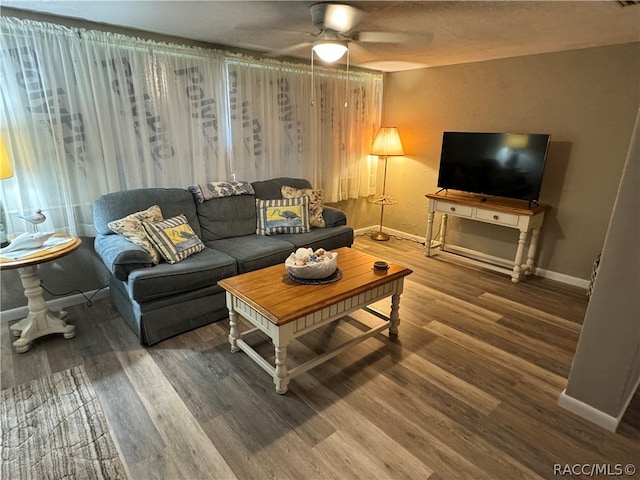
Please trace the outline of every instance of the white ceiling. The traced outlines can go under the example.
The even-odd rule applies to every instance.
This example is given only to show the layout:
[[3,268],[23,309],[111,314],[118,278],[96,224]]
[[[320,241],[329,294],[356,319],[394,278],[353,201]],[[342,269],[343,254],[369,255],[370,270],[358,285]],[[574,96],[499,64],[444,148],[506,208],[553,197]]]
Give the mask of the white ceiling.
[[[396,43],[373,43],[361,41],[350,43],[350,61],[352,65],[384,71],[394,71],[471,62],[532,54],[640,41],[640,5],[623,6],[616,0],[594,1],[513,1],[364,1],[344,2],[361,10],[364,15],[353,31],[403,33],[401,38],[392,35]],[[2,6],[98,22],[233,47],[309,60],[311,43],[318,30],[312,25],[309,6],[317,2],[301,1],[123,1],[0,0]]]

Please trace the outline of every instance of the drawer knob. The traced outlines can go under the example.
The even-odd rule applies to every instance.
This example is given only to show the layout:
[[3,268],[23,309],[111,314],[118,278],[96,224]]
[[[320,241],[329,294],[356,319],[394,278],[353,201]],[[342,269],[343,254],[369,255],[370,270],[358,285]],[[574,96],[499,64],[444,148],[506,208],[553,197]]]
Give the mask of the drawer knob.
[[454,211],[455,213],[456,209],[455,207],[451,207],[450,209],[453,213]]
[[494,215],[493,218],[495,220],[499,220],[499,216],[498,215]]

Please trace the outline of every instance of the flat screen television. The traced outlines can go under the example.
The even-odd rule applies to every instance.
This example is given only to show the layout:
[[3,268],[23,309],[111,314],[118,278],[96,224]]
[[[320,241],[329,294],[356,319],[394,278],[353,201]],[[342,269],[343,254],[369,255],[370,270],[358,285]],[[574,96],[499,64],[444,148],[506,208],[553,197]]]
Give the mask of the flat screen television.
[[438,188],[456,190],[476,194],[534,201],[538,200],[547,154],[550,135],[546,134],[479,133],[473,132],[444,132],[438,180]]

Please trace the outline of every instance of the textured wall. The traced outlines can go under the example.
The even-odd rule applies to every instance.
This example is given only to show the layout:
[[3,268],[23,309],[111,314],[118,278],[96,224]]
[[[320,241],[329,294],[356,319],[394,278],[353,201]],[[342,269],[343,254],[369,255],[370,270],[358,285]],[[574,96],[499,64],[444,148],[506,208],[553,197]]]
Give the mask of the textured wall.
[[580,338],[566,389],[566,394],[615,418],[622,415],[640,380],[640,274],[640,197],[638,186],[640,175],[640,113],[634,141],[631,146],[612,215],[594,288],[586,314]]
[[[108,271],[95,254],[93,247],[94,237],[82,237],[82,243],[79,248],[72,253],[53,261],[38,265],[38,274],[44,288],[56,295],[51,295],[45,291],[44,296],[45,300],[51,300],[62,297],[78,294],[78,290],[84,293],[90,292],[108,286],[109,278]],[[3,270],[0,275],[0,310],[4,311],[26,306],[27,302],[17,269]]]
[[[435,191],[443,131],[530,132],[551,133],[551,142],[540,200],[553,208],[545,220],[537,265],[543,269],[588,280],[594,259],[601,251],[640,101],[640,43],[628,44],[394,73],[385,75],[383,124],[398,126],[407,156],[390,160],[387,192],[400,200],[400,205],[385,210],[385,226],[421,236],[425,235],[427,202],[423,194]],[[514,256],[517,231],[465,221],[451,221],[449,238],[467,247],[510,258]]]

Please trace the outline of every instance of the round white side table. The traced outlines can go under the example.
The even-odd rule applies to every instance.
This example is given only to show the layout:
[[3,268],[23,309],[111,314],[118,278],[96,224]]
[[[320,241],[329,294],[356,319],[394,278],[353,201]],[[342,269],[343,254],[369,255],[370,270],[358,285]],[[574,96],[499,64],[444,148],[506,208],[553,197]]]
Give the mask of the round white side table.
[[28,311],[27,317],[9,327],[14,336],[20,337],[13,344],[19,354],[28,351],[33,340],[49,334],[63,333],[65,340],[75,337],[75,327],[67,324],[64,320],[68,313],[64,311],[58,312],[50,311],[43,296],[43,291],[37,272],[38,265],[60,258],[74,251],[82,243],[79,238],[71,235],[57,234],[51,238],[65,238],[69,240],[64,243],[60,244],[19,259],[12,259],[0,258],[0,270],[18,269],[25,296],[28,301],[27,307]]

